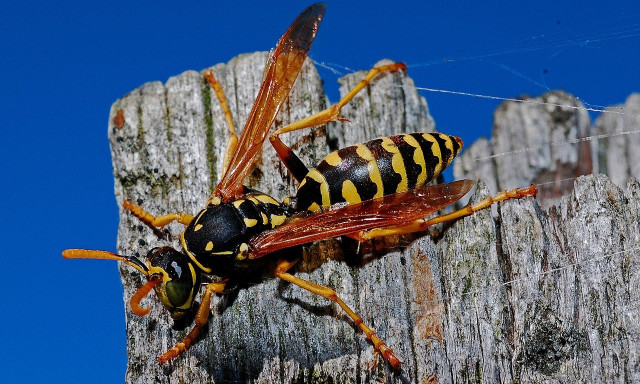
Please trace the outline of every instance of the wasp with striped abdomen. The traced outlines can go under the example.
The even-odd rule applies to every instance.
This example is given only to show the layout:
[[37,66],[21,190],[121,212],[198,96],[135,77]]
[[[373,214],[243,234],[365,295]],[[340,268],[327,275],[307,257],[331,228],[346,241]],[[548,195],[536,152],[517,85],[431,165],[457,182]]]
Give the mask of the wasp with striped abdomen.
[[[433,224],[465,216],[501,200],[535,195],[535,187],[504,192],[455,212],[426,219],[431,214],[455,202],[469,191],[473,183],[467,179],[434,186],[426,185],[441,173],[461,150],[462,142],[459,138],[439,133],[413,133],[385,137],[340,149],[327,155],[315,168],[309,169],[279,137],[285,133],[313,127],[340,120],[340,109],[381,73],[407,70],[402,62],[372,68],[365,78],[334,106],[269,134],[270,128],[301,70],[324,13],[325,5],[317,4],[304,10],[280,39],[265,68],[264,79],[251,112],[238,139],[224,94],[212,71],[205,73],[207,81],[216,94],[226,116],[230,136],[223,162],[223,175],[203,210],[194,216],[181,212],[155,216],[129,201],[124,201],[123,208],[150,226],[160,229],[175,220],[186,227],[180,237],[182,250],[166,247],[150,249],[144,262],[133,256],[123,256],[104,251],[70,249],[63,252],[65,258],[94,258],[119,260],[141,272],[148,280],[132,297],[130,303],[133,313],[144,317],[150,310],[140,306],[140,301],[153,290],[174,319],[181,319],[191,308],[203,282],[205,289],[195,317],[195,325],[186,337],[158,358],[162,364],[181,354],[194,342],[200,330],[208,321],[212,295],[226,293],[249,275],[266,267],[270,256],[281,256],[284,249],[338,236],[347,236],[360,241],[373,238],[421,231]],[[295,196],[279,201],[268,195],[245,187],[244,182],[267,136],[280,159],[299,184]],[[394,353],[332,289],[297,277],[289,272],[296,258],[287,257],[276,261],[275,276],[337,303],[362,331],[394,369],[400,369],[401,361]],[[217,276],[218,280],[210,282],[209,276]]]

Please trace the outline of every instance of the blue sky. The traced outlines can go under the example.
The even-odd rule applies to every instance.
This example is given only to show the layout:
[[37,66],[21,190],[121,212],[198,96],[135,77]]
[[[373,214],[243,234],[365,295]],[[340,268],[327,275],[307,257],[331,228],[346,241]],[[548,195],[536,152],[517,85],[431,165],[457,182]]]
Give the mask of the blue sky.
[[[121,285],[115,262],[63,261],[59,252],[70,247],[115,250],[117,215],[107,134],[107,119],[111,102],[146,82],[167,79],[188,69],[198,70],[228,60],[238,54],[271,48],[293,19],[308,3],[287,1],[269,2],[129,2],[113,1],[101,5],[90,2],[19,2],[0,3],[0,113],[3,117],[0,145],[4,184],[1,192],[5,301],[0,329],[6,344],[1,353],[0,374],[4,382],[122,382],[126,366],[124,311]],[[563,88],[593,105],[609,105],[623,102],[632,91],[640,91],[640,3],[636,2],[564,1],[513,2],[424,2],[328,1],[327,12],[310,56],[343,71],[366,69],[383,57],[409,63],[409,72],[418,86],[511,98],[523,94],[539,95],[549,89]],[[423,91],[440,131],[462,136],[466,142],[490,132],[497,101]],[[337,74],[321,69],[331,101],[337,99]]]

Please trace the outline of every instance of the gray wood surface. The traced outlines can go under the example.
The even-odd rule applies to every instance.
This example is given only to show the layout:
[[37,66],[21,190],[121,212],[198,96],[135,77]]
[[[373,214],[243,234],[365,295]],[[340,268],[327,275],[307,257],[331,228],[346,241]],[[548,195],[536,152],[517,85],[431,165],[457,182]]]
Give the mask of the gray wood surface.
[[494,114],[494,123],[492,135],[489,141],[482,139],[475,143],[459,158],[454,167],[455,177],[486,180],[491,190],[506,190],[534,183],[540,186],[539,201],[544,208],[559,204],[561,197],[569,193],[573,188],[573,179],[578,176],[592,173],[592,162],[589,142],[578,139],[589,136],[590,130],[589,116],[583,104],[573,96],[562,91],[552,91],[535,98],[525,97],[522,102],[505,102],[498,107]]
[[[556,197],[560,206],[545,212],[534,199],[508,202],[497,207],[495,219],[488,210],[447,226],[440,236],[406,237],[364,244],[357,255],[350,243],[332,240],[312,244],[295,274],[331,287],[369,323],[405,363],[401,372],[394,372],[382,361],[372,369],[372,346],[337,307],[296,287],[270,278],[227,297],[215,298],[209,324],[191,349],[167,365],[160,366],[155,359],[186,334],[192,324],[177,328],[154,295],[142,302],[153,309],[148,317],[133,316],[126,302],[145,280],[135,271],[121,267],[126,313],[128,364],[125,381],[133,383],[166,382],[324,382],[355,383],[376,381],[408,383],[499,382],[630,382],[640,380],[638,301],[638,262],[640,186],[631,180],[624,192],[603,176],[586,176],[571,183],[568,197]],[[220,174],[220,163],[227,139],[224,117],[200,72],[189,71],[166,81],[146,84],[113,103],[109,123],[117,202],[132,199],[154,214],[182,211],[194,213],[202,209]],[[342,111],[351,122],[288,135],[284,138],[310,167],[332,148],[404,131],[431,131],[435,128],[424,99],[417,94],[410,77],[392,73],[379,79]],[[213,68],[228,98],[239,131],[243,125],[261,81],[265,53],[243,55]],[[328,104],[315,68],[308,62],[276,124],[280,126],[320,110]],[[165,232],[172,240],[162,239],[122,209],[117,252],[144,256],[150,248],[176,242],[182,226],[170,225]],[[280,199],[294,193],[294,184],[267,143],[248,184]],[[565,130],[567,138],[580,134],[584,117],[579,110],[566,119],[578,122],[576,132]],[[341,80],[344,94],[365,72],[352,74]],[[478,199],[490,193],[482,182],[472,198]],[[498,187],[490,178],[485,183]]]

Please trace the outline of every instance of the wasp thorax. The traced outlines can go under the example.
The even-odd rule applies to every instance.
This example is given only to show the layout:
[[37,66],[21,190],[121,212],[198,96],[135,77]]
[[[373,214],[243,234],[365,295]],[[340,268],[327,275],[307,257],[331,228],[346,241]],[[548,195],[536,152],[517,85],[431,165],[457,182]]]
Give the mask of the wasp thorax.
[[199,275],[186,255],[170,247],[161,247],[150,250],[147,256],[147,261],[149,268],[150,276],[161,276],[161,281],[155,287],[156,292],[163,305],[170,311],[171,315],[174,319],[179,319],[190,309],[195,295],[199,286]]

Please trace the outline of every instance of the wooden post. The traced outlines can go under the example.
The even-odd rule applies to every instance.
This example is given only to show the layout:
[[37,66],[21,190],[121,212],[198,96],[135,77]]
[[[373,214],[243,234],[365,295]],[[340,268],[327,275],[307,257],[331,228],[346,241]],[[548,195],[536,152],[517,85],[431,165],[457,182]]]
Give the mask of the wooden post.
[[[338,239],[313,244],[295,274],[331,287],[371,325],[404,362],[402,372],[393,372],[383,360],[372,370],[373,348],[335,305],[273,278],[214,301],[212,317],[195,344],[184,354],[168,364],[160,365],[155,358],[187,334],[191,324],[176,327],[153,294],[142,302],[152,308],[150,315],[140,318],[126,308],[128,367],[125,381],[138,383],[159,382],[343,382],[506,382],[639,380],[638,266],[640,186],[632,180],[624,193],[602,176],[589,176],[576,181],[575,192],[549,213],[542,211],[535,200],[511,201],[499,207],[496,221],[488,211],[460,220],[444,230],[437,242],[428,236],[394,239],[363,245],[363,252],[357,255]],[[154,214],[182,211],[193,214],[202,209],[220,174],[227,133],[223,113],[200,72],[188,71],[164,83],[148,83],[113,103],[109,123],[117,202],[132,199]],[[284,136],[308,166],[313,166],[334,146],[342,146],[400,132],[434,130],[425,100],[419,96],[410,78],[397,73],[383,76],[342,111],[350,122]],[[241,130],[261,81],[265,52],[241,56],[213,68],[228,98],[237,128]],[[318,73],[308,61],[276,123],[280,126],[323,109],[327,104]],[[161,239],[122,208],[117,252],[144,256],[151,247],[170,244],[179,249],[180,225],[169,225],[165,232],[171,239]],[[279,199],[294,193],[294,184],[268,144],[246,183]],[[122,266],[125,304],[144,280],[136,271]],[[344,77],[342,91],[349,89],[364,72]],[[474,199],[490,194],[481,186]]]

